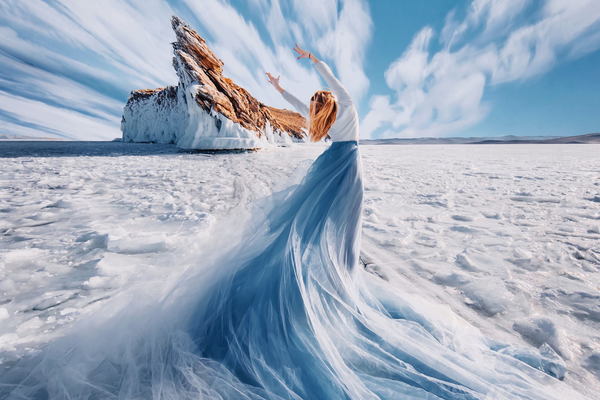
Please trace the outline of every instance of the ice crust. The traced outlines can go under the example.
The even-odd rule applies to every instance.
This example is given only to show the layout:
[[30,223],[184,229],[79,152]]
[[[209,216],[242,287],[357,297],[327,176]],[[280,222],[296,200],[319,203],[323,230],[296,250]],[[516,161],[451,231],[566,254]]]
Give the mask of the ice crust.
[[[469,331],[481,330],[496,350],[520,360],[595,398],[600,391],[600,205],[594,199],[600,192],[599,145],[427,145],[421,146],[361,146],[365,177],[365,198],[362,257],[368,270],[393,284],[410,305],[411,320],[422,321],[437,339],[467,354]],[[39,149],[16,151],[0,146],[0,233],[0,369],[61,334],[83,315],[90,315],[114,298],[142,285],[155,289],[176,278],[185,267],[203,268],[202,252],[208,251],[222,233],[222,219],[246,213],[253,201],[300,179],[312,160],[324,149],[323,145],[306,144],[239,154],[192,154],[178,151],[174,146],[108,143],[104,155],[100,143],[69,144],[81,147],[79,154],[94,154],[75,158],[76,150],[61,155],[39,143],[19,143]]]

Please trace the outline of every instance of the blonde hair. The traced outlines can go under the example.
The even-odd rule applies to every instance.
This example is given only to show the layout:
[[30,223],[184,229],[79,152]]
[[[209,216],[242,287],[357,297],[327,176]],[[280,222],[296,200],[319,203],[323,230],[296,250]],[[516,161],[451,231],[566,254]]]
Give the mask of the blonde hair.
[[309,136],[311,141],[315,142],[319,141],[325,137],[333,123],[335,122],[337,114],[337,103],[332,92],[323,90],[321,90],[316,92],[311,98],[309,114]]

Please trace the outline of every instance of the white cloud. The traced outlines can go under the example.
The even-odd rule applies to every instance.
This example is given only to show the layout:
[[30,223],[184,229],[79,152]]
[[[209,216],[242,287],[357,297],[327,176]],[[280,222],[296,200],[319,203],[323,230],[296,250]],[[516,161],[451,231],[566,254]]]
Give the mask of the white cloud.
[[123,104],[88,87],[65,77],[56,75],[42,69],[21,63],[13,59],[0,54],[0,66],[9,74],[18,75],[19,80],[10,80],[0,77],[0,85],[13,93],[22,93],[30,98],[43,100],[82,112],[91,114],[104,119],[111,120],[122,111]]
[[491,107],[482,100],[486,88],[492,85],[527,79],[546,72],[557,63],[585,55],[600,48],[600,8],[596,0],[546,0],[536,9],[531,9],[538,4],[530,0],[473,0],[463,20],[456,20],[457,11],[449,13],[439,39],[439,50],[432,51],[433,29],[427,26],[416,34],[409,48],[388,67],[385,76],[388,87],[393,90],[393,95],[374,95],[369,110],[363,121],[363,137],[434,136],[457,133],[481,121]]
[[87,140],[91,138],[103,140],[109,140],[120,136],[118,125],[118,120],[112,121],[91,116],[60,107],[47,104],[43,102],[13,95],[0,90],[0,109],[9,114],[21,123],[17,124],[11,121],[3,121],[2,133],[47,137],[59,137],[68,139]]
[[[596,0],[547,0],[541,10],[541,19],[534,23],[520,27],[511,33],[499,50],[497,67],[492,71],[492,83],[499,83],[528,78],[545,72],[551,68],[561,57],[565,60],[581,56],[600,48],[600,6]],[[581,40],[586,43],[585,48],[580,46]],[[570,50],[570,46],[575,46],[575,51]]]
[[[60,131],[60,126],[52,121],[50,107],[67,116],[72,123],[79,122],[90,139],[107,136],[86,127],[81,118],[88,114],[111,122],[111,138],[118,129],[122,106],[129,90],[157,87],[176,83],[177,79],[171,65],[172,53],[170,43],[174,38],[170,25],[170,16],[176,13],[207,37],[210,46],[225,63],[225,73],[267,104],[289,107],[267,83],[263,72],[281,73],[284,86],[306,100],[322,85],[316,73],[308,61],[297,62],[291,49],[295,41],[330,58],[343,80],[356,96],[364,95],[369,82],[363,71],[364,53],[373,29],[365,0],[325,0],[309,3],[292,0],[252,0],[251,15],[243,15],[226,0],[185,1],[171,4],[164,0],[147,0],[140,4],[127,0],[108,0],[97,2],[62,0],[54,2],[6,0],[0,3],[0,90],[4,90],[3,102],[10,98],[19,99],[21,106],[27,98],[33,102],[22,112],[12,111],[11,120],[3,124],[3,130],[17,129],[21,117],[22,130],[30,132],[33,126],[48,127],[41,135],[53,132],[58,136],[82,137],[71,129]],[[45,123],[37,117],[27,118],[28,110],[41,109],[41,103],[49,107],[41,115],[50,119]],[[362,27],[354,30],[353,23],[357,17],[364,23]]]
[[[364,71],[364,56],[372,34],[372,22],[367,3],[363,0],[323,0],[317,1],[283,0],[252,0],[252,4],[257,8],[259,21],[268,31],[268,38],[262,37],[253,22],[244,16],[228,3],[216,0],[206,0],[201,4],[192,0],[185,1],[210,37],[213,48],[225,64],[225,71],[234,79],[241,82],[263,102],[289,108],[277,93],[264,86],[264,72],[269,71],[281,75],[282,85],[299,97],[308,99],[313,92],[321,87],[320,80],[310,63],[304,60],[299,63],[291,49],[296,41],[303,47],[316,53],[327,61],[332,61],[339,74],[340,79],[348,88],[358,102],[368,89],[369,81]],[[225,25],[230,29],[223,29]]]
[[170,39],[173,35],[169,23],[170,7],[164,2],[149,0],[140,11],[124,1],[111,1],[95,3],[68,0],[52,3],[35,0],[24,2],[6,0],[0,4],[0,87],[3,91],[2,100],[6,120],[2,127],[3,132],[11,134],[39,131],[37,136],[52,136],[83,139],[105,139],[119,136],[121,112],[128,92],[133,89],[162,86],[177,80],[170,63]]
[[357,103],[367,91],[369,86],[369,80],[364,71],[363,64],[366,49],[371,37],[372,24],[367,4],[361,0],[346,0],[342,2],[342,7],[337,22],[321,39],[316,42],[321,55],[331,55],[337,67],[340,79],[348,89]]

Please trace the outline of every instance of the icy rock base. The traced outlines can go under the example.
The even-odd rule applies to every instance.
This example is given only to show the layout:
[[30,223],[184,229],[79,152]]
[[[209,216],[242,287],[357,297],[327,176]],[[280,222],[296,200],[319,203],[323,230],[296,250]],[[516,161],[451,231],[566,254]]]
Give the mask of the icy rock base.
[[207,112],[198,106],[194,99],[198,84],[189,86],[173,86],[142,96],[130,99],[125,108],[121,126],[124,142],[175,144],[182,149],[221,150],[254,149],[275,145],[279,146],[292,144],[293,140],[287,133],[275,131],[267,124],[262,134],[247,129],[216,112]]

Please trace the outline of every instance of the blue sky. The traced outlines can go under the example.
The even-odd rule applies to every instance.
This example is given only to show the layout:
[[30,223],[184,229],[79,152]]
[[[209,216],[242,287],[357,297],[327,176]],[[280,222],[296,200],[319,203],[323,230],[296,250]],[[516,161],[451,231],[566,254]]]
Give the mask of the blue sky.
[[321,56],[334,68],[359,105],[362,138],[444,136],[569,135],[600,131],[600,2],[596,0],[255,0],[105,0],[99,3],[76,0],[5,0],[0,3],[0,134],[87,139],[111,139],[118,136],[122,108],[130,90],[175,84],[177,80],[171,65],[170,15],[177,14],[201,33],[225,64],[225,73],[269,105],[289,107],[265,81],[264,70],[281,75],[282,85],[304,99],[322,85],[309,62],[297,62],[291,49],[295,41]]

